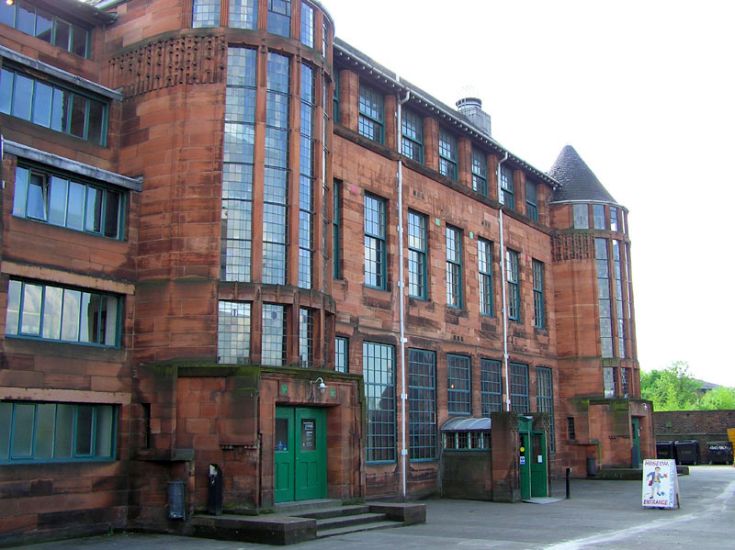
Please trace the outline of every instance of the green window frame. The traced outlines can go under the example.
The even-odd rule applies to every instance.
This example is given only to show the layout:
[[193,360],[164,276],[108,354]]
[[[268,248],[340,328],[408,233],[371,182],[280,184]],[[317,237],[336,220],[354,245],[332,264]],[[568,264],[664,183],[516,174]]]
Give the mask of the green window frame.
[[374,288],[385,290],[387,286],[386,282],[387,268],[386,227],[386,200],[366,193],[364,199],[364,275],[365,285]]
[[84,58],[89,58],[91,54],[91,30],[65,20],[47,11],[40,7],[36,7],[27,2],[17,2],[13,3],[2,1],[0,5],[0,22],[24,33],[42,40],[68,52]]
[[501,361],[482,358],[480,360],[480,378],[481,388],[480,388],[482,416],[489,417],[491,412],[502,412],[503,408],[502,399],[502,386]]
[[525,184],[525,191],[526,211],[527,215],[532,221],[537,222],[539,221],[539,216],[537,200],[537,183],[527,180]]
[[472,149],[472,184],[473,190],[486,198],[488,194],[487,179],[487,158],[484,152],[474,147]]
[[438,442],[436,406],[437,402],[436,387],[436,354],[432,351],[410,348],[408,352],[408,368],[409,432],[409,453],[411,462],[432,461],[437,459],[437,446]]
[[261,351],[261,364],[271,366],[282,366],[285,361],[286,332],[285,305],[265,303],[262,307]]
[[395,379],[395,354],[393,345],[365,341],[363,345],[363,373],[366,396],[367,429],[366,448],[366,459],[368,463],[381,463],[396,462],[396,412]]
[[511,362],[509,366],[510,374],[510,382],[509,387],[510,391],[511,411],[521,414],[525,414],[530,412],[529,392],[529,369],[528,365]]
[[493,246],[492,242],[482,238],[478,238],[478,263],[479,285],[480,314],[484,316],[494,317],[494,290],[492,269],[493,261]]
[[217,348],[218,352],[217,362],[221,364],[247,364],[250,358],[251,304],[246,302],[218,301],[218,344]]
[[126,216],[127,194],[98,183],[94,183],[75,177],[34,165],[19,163],[16,168],[13,202],[13,216],[118,240],[124,240],[124,223]]
[[291,17],[291,0],[267,0],[267,32],[288,38],[290,37]]
[[508,295],[508,319],[515,321],[520,322],[521,318],[521,305],[520,286],[519,263],[519,252],[510,249],[506,249],[506,272]]
[[452,415],[469,416],[472,412],[471,369],[471,362],[470,357],[463,355],[447,354],[447,409],[448,414]]
[[463,254],[462,243],[463,237],[462,230],[452,226],[447,225],[445,234],[446,248],[446,292],[447,306],[460,309],[463,305]]
[[402,112],[401,129],[402,133],[401,152],[403,155],[419,163],[423,163],[424,152],[423,147],[423,122],[422,118],[412,111],[404,110]]
[[427,269],[427,263],[428,241],[427,233],[428,229],[428,219],[425,215],[409,210],[408,215],[408,242],[409,256],[408,260],[409,282],[409,296],[424,300],[428,298]]
[[36,125],[80,139],[102,147],[106,146],[106,138],[108,123],[109,103],[49,81],[38,78],[7,64],[0,69],[0,112],[29,122]]
[[544,263],[534,259],[532,261],[533,283],[534,315],[534,328],[542,329],[546,327],[546,322],[545,299],[544,295],[545,289],[545,268]]
[[73,403],[0,401],[0,465],[39,463],[84,462],[113,461],[116,455],[117,421],[118,408],[114,405],[104,404],[71,404]]
[[122,298],[117,295],[75,288],[16,279],[10,279],[8,289],[6,324],[6,336],[112,348],[120,347],[122,331]]
[[335,372],[345,373],[349,372],[349,338],[340,336],[335,337]]
[[515,185],[513,175],[513,170],[505,166],[501,166],[500,171],[500,195],[499,200],[500,204],[511,210],[515,210],[516,206],[515,199]]
[[342,248],[343,244],[342,225],[342,182],[334,179],[333,186],[333,206],[332,229],[333,272],[333,279],[343,279],[341,260],[342,262]]
[[384,140],[384,101],[383,94],[377,90],[361,83],[359,90],[359,104],[358,133],[363,136],[371,140],[382,144]]
[[552,369],[547,367],[537,367],[536,372],[537,398],[536,396],[537,411],[549,414],[549,450],[554,453],[555,447],[555,428],[554,409],[553,386],[553,376]]
[[439,157],[439,173],[444,176],[456,182],[458,176],[457,171],[457,141],[455,137],[444,129],[440,129],[438,149]]

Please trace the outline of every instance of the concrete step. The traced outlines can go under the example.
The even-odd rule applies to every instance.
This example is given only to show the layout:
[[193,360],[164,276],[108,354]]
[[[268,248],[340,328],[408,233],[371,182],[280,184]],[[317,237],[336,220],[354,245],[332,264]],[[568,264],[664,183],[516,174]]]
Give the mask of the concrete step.
[[380,529],[401,527],[403,525],[400,522],[387,520],[348,526],[317,530],[317,538],[323,538],[332,536],[348,534],[349,533]]
[[344,506],[329,507],[301,513],[298,513],[298,517],[310,518],[319,520],[321,519],[352,515],[370,513],[369,505],[346,505]]
[[327,508],[337,508],[341,506],[341,501],[336,499],[316,499],[312,500],[290,502],[275,504],[274,510],[277,514],[295,516],[301,517],[302,513],[306,513]]
[[385,521],[387,517],[385,513],[359,513],[351,515],[331,517],[322,519],[317,519],[317,534],[320,530],[327,529],[331,529]]

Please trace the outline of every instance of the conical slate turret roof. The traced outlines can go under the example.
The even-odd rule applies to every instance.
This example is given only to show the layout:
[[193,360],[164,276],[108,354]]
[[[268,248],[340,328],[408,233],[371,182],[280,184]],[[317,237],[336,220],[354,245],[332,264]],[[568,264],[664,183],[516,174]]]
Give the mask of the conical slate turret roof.
[[554,201],[569,201],[573,200],[586,201],[599,201],[617,203],[572,146],[567,145],[562,150],[548,174],[561,184],[554,192]]

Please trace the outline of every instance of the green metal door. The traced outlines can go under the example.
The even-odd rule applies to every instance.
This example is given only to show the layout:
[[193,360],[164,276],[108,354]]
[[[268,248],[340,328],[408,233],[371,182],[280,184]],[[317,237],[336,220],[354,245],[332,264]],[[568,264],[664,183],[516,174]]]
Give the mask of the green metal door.
[[274,449],[274,499],[276,503],[299,500],[326,498],[326,413],[324,409],[283,407],[277,407]]
[[546,438],[544,432],[533,432],[531,435],[530,471],[531,481],[531,497],[548,497],[547,459]]
[[632,424],[631,428],[632,434],[632,447],[631,452],[632,468],[639,468],[641,464],[640,441],[640,418],[636,417],[632,417]]
[[519,462],[520,478],[521,500],[527,500],[531,498],[531,484],[532,478],[531,474],[530,451],[530,435],[526,432],[519,432]]

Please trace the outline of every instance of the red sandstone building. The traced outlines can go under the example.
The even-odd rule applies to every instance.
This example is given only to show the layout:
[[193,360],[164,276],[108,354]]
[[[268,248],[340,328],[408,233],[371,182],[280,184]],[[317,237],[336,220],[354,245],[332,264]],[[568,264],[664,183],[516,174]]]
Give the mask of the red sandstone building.
[[[577,476],[593,467],[633,467],[654,452],[650,405],[640,399],[627,215],[570,146],[546,174],[496,143],[478,99],[463,98],[453,110],[333,36],[335,21],[313,0],[104,0],[94,7],[72,0],[0,2],[0,128],[3,137],[0,314],[0,542],[121,527],[185,531],[189,515],[206,507],[209,467],[221,469],[225,508],[253,513],[293,500],[416,497],[433,493],[512,501],[546,492],[549,478],[571,467]],[[184,482],[184,519],[172,519],[169,482]]]

